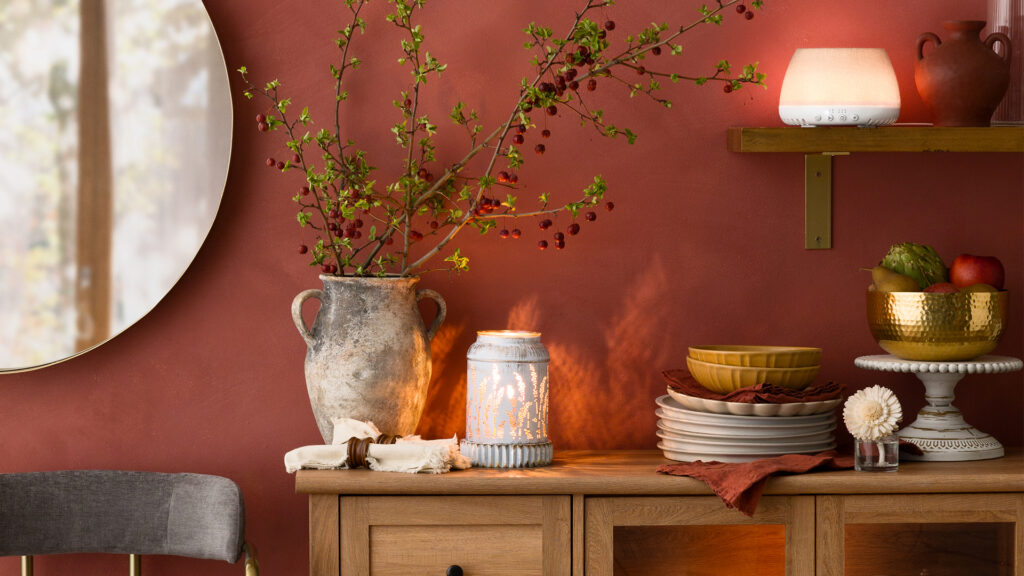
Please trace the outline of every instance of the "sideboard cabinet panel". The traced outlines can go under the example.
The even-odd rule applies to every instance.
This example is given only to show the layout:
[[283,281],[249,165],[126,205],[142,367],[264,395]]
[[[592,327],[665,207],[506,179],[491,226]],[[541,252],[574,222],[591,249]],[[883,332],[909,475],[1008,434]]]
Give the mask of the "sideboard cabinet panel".
[[567,496],[342,496],[340,504],[341,576],[443,576],[451,566],[459,566],[466,576],[569,576],[571,563],[571,499]]
[[814,496],[768,496],[761,500],[756,514],[751,518],[725,508],[717,497],[687,496],[680,497],[587,497],[585,503],[586,576],[715,576],[725,574],[757,574],[761,576],[804,576],[814,572]]
[[898,576],[1024,576],[1024,528],[1020,522],[1024,513],[1024,494],[934,494],[817,496],[817,574],[844,576],[872,576],[879,574]]

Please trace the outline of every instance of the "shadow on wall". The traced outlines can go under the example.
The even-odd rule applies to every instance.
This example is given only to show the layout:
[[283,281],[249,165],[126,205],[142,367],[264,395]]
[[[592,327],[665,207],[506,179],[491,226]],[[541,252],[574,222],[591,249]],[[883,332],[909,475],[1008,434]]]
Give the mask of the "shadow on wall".
[[[576,449],[655,448],[654,398],[663,393],[659,372],[668,366],[668,348],[659,342],[659,323],[651,321],[652,313],[669,302],[668,278],[663,261],[656,259],[644,268],[629,287],[616,313],[595,321],[595,325],[603,324],[603,350],[599,354],[587,353],[571,340],[544,335],[543,340],[550,353],[551,397],[550,436],[557,449]],[[461,323],[443,327],[433,341],[433,377],[424,414],[417,432],[428,438],[465,434],[466,351],[474,338]],[[514,330],[536,330],[540,325],[541,304],[535,295],[519,301],[509,311],[506,328]],[[604,358],[603,365],[587,365],[587,358]],[[645,414],[639,421],[626,415]]]

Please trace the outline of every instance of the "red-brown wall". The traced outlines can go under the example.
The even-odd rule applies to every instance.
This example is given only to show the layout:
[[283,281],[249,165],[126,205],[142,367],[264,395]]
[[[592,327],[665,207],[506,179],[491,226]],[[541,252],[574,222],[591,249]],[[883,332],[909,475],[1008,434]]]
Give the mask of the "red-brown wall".
[[[513,327],[541,330],[552,355],[552,438],[557,448],[654,448],[653,399],[665,390],[659,371],[682,366],[687,345],[717,343],[792,344],[824,348],[822,375],[855,389],[877,383],[894,388],[910,416],[923,404],[923,388],[910,376],[871,374],[852,367],[855,356],[881,353],[866,330],[863,299],[869,276],[859,268],[873,266],[894,241],[928,242],[949,260],[961,252],[996,255],[1005,263],[1013,304],[1010,328],[996,354],[1024,355],[1021,293],[1024,287],[1024,159],[1020,154],[855,154],[834,159],[834,250],[806,252],[803,247],[803,159],[800,154],[734,154],[725,149],[725,129],[732,125],[780,125],[776,108],[783,72],[795,47],[882,46],[890,53],[901,86],[903,123],[929,120],[913,84],[913,46],[919,33],[939,30],[942,19],[985,18],[984,1],[836,2],[772,0],[750,23],[729,13],[721,29],[697,28],[684,44],[684,57],[655,61],[699,74],[724,57],[737,65],[759,59],[770,86],[726,95],[717,87],[670,86],[666,92],[677,104],[669,111],[603,83],[593,99],[617,123],[641,134],[635,146],[602,139],[565,116],[546,121],[554,133],[542,158],[531,155],[520,174],[525,196],[547,190],[564,199],[602,172],[617,208],[569,240],[565,251],[536,251],[539,233],[531,222],[520,242],[467,233],[458,240],[473,269],[458,279],[435,273],[422,281],[447,297],[450,318],[433,345],[435,376],[421,431],[430,437],[463,433],[464,355],[478,329]],[[234,153],[222,207],[207,242],[182,280],[151,314],[106,345],[82,357],[46,369],[0,378],[0,472],[87,468],[189,471],[225,475],[241,484],[248,509],[248,537],[260,547],[265,574],[306,573],[306,502],[282,467],[282,455],[291,448],[321,442],[306,397],[302,367],[304,347],[288,315],[292,296],[319,283],[295,248],[304,237],[294,221],[294,180],[263,167],[264,157],[278,153],[277,137],[257,134],[253,119],[259,108],[239,96],[235,77]],[[492,122],[508,113],[519,78],[529,72],[520,29],[532,19],[563,30],[578,2],[434,1],[422,17],[430,51],[450,66],[442,82],[430,82],[435,118],[447,130],[443,112],[459,99],[475,106]],[[326,67],[334,56],[333,32],[342,26],[339,0],[206,2],[231,70],[245,64],[255,79],[279,78],[287,92],[326,123],[332,86]],[[379,0],[369,8],[370,31],[356,49],[367,63],[348,86],[353,98],[342,119],[385,173],[400,161],[388,129],[396,117],[391,104],[408,73],[394,68],[398,37],[381,23],[385,2]],[[1024,444],[1021,374],[966,378],[956,400],[969,421],[1013,447]],[[699,3],[645,0],[607,10],[619,36],[653,20],[692,21]],[[38,573],[108,574],[125,569],[122,557],[40,557]],[[241,567],[196,560],[149,558],[143,561],[147,574],[236,574]],[[464,141],[446,136],[442,159],[456,159]],[[0,559],[0,574],[17,574],[17,559]]]

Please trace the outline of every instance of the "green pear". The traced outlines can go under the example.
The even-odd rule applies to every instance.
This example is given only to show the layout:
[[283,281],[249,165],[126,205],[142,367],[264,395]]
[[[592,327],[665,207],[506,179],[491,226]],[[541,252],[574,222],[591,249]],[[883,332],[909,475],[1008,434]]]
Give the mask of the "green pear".
[[871,269],[873,282],[878,292],[920,292],[921,288],[916,280],[910,276],[894,272],[882,266],[877,266]]

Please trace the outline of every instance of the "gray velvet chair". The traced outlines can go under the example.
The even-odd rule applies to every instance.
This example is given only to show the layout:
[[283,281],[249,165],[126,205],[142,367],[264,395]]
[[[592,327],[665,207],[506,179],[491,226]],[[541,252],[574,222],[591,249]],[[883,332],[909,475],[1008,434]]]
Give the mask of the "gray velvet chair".
[[244,541],[244,503],[238,486],[229,479],[211,475],[118,471],[85,470],[8,474],[0,474],[0,556],[22,556],[22,574],[31,576],[33,555],[76,553],[110,553],[130,555],[130,575],[140,575],[139,555],[170,555],[223,560],[234,564],[244,553],[246,576],[258,576],[258,565],[254,548]]

